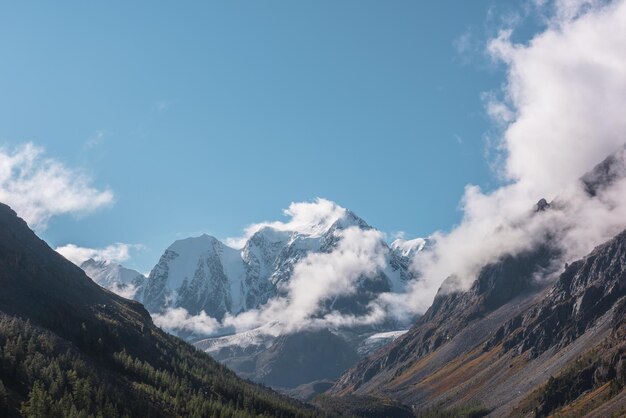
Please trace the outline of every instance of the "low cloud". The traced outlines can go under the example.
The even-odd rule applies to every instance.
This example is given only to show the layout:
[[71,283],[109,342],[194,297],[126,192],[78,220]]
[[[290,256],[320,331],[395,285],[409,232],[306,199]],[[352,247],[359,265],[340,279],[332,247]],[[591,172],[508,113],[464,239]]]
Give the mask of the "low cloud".
[[9,205],[33,228],[37,230],[45,229],[48,221],[54,216],[66,214],[86,214],[111,204],[115,195],[109,190],[100,190],[92,186],[90,178],[76,170],[71,169],[56,160],[46,157],[43,149],[31,143],[27,143],[10,150],[5,148],[0,148],[0,201]]
[[209,335],[217,331],[220,326],[219,322],[215,319],[209,316],[204,312],[194,316],[190,315],[186,309],[182,308],[178,308],[174,309],[170,309],[164,313],[152,316],[155,324],[160,327],[167,330],[186,330],[201,335]]
[[136,286],[130,284],[122,286],[118,284],[114,284],[107,289],[127,299],[133,299],[138,289]]
[[[207,326],[207,315],[203,312],[197,316],[191,316],[179,309],[170,309],[164,314],[153,315],[155,322],[170,330],[196,331],[202,328],[215,333],[218,329],[233,329],[238,332],[250,330],[270,323],[272,327],[263,327],[264,332],[273,333],[289,333],[304,329],[313,329],[371,324],[383,321],[387,314],[375,303],[371,304],[367,314],[362,316],[346,315],[334,310],[328,310],[325,303],[337,297],[354,294],[357,290],[357,281],[365,277],[372,277],[386,266],[385,256],[388,249],[383,243],[383,234],[373,229],[363,230],[356,226],[335,232],[338,239],[337,247],[329,253],[311,253],[296,264],[291,278],[284,288],[285,295],[273,298],[263,307],[236,315],[227,315],[221,324],[210,322],[213,328]],[[323,201],[324,205],[328,208],[327,201]],[[339,207],[333,203],[332,207]]]

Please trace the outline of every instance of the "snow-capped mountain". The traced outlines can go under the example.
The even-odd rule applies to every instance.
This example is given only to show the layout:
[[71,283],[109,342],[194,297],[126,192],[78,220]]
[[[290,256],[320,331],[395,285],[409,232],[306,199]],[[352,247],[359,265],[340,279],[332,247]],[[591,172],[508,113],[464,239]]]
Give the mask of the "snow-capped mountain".
[[240,251],[227,246],[215,238],[206,235],[176,241],[166,249],[156,266],[152,269],[145,286],[138,297],[150,312],[160,312],[169,307],[183,307],[191,314],[197,314],[204,310],[209,316],[220,319],[227,313],[236,313],[247,309],[251,301],[257,306],[269,297],[271,286],[261,281],[251,280],[250,265],[245,262]]
[[129,299],[134,297],[138,289],[145,284],[146,278],[143,274],[135,270],[127,268],[117,263],[102,260],[98,261],[90,258],[79,265],[91,279],[99,285]]
[[424,249],[429,243],[427,239],[421,238],[417,238],[410,240],[406,240],[399,238],[392,242],[390,246],[393,251],[397,253],[401,256],[410,258],[416,254]]
[[[337,244],[342,230],[353,227],[366,231],[372,229],[366,222],[348,210],[343,210],[331,218],[325,218],[313,225],[308,225],[304,228],[285,229],[284,224],[277,226],[270,224],[264,225],[251,233],[241,249],[235,249],[210,236],[206,235],[176,241],[167,249],[151,272],[145,284],[136,297],[153,313],[163,312],[168,308],[185,308],[192,316],[203,311],[211,317],[222,319],[227,313],[234,314],[261,307],[272,297],[283,294],[297,263],[308,255],[314,253],[331,253]],[[408,268],[410,255],[391,249],[381,238],[381,245],[385,251],[386,267],[372,276],[358,281],[358,291],[348,298],[332,300],[333,308],[353,313],[357,310],[362,310],[375,295],[383,292],[400,291],[412,276]]]

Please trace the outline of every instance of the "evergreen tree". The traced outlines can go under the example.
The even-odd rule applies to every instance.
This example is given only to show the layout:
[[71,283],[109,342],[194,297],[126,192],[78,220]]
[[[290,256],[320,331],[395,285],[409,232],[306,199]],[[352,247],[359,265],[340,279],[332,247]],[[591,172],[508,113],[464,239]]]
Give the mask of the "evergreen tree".
[[2,380],[0,380],[0,416],[2,416],[6,413],[8,406],[8,394]]
[[33,386],[29,394],[28,401],[22,405],[21,412],[25,417],[32,418],[50,418],[52,410],[51,405],[52,404],[51,400],[45,391],[40,381],[36,381]]
[[[303,408],[295,402],[238,378],[235,374],[186,343],[163,334],[156,353],[139,358],[124,350],[109,353],[104,357],[96,353],[97,360],[91,359],[72,344],[51,333],[15,318],[0,313],[0,416],[21,414],[26,417],[66,418],[153,416],[228,417],[281,416],[288,418],[312,417],[314,413]],[[15,411],[8,410],[7,400],[9,389],[27,400]]]

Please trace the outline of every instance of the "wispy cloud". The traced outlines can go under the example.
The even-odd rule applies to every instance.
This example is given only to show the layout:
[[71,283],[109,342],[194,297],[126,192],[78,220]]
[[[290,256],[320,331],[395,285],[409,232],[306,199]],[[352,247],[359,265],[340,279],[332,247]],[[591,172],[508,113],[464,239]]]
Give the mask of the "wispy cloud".
[[[482,267],[505,256],[533,248],[551,235],[563,254],[562,263],[581,257],[626,227],[626,179],[622,179],[592,198],[585,193],[578,179],[587,171],[626,142],[626,119],[623,114],[626,107],[626,0],[612,2],[576,0],[558,0],[537,5],[551,11],[544,30],[522,45],[512,41],[513,27],[503,29],[488,43],[487,52],[506,67],[506,81],[501,90],[484,96],[486,110],[500,135],[494,145],[501,162],[498,172],[504,186],[488,193],[473,185],[467,185],[462,201],[463,220],[449,232],[437,232],[430,237],[428,251],[418,252],[412,266],[420,275],[403,294],[384,293],[372,303],[367,314],[358,317],[320,309],[325,299],[355,291],[355,281],[384,267],[384,253],[378,245],[380,238],[375,231],[345,230],[336,250],[325,254],[311,254],[296,265],[285,295],[273,299],[260,309],[226,317],[223,324],[210,324],[205,328],[229,326],[242,330],[278,323],[286,332],[303,327],[346,326],[378,322],[389,316],[404,317],[427,310],[445,279],[454,275],[458,280],[453,290],[465,290],[471,285]],[[266,226],[308,229],[337,214],[333,203],[320,200],[321,205],[294,204],[286,213],[293,217],[285,222],[267,222],[250,226],[243,238]],[[533,214],[533,206],[541,198],[562,202],[544,212]],[[518,17],[528,15],[527,9],[502,21],[514,26],[520,25]],[[168,320],[169,325],[195,319],[176,312],[179,322]],[[626,168],[626,151],[616,155]]]
[[466,65],[475,61],[476,57],[480,57],[482,59],[484,56],[483,45],[472,29],[468,29],[452,41],[452,46],[454,49],[455,54],[454,58],[462,64]]
[[74,244],[69,244],[55,248],[55,250],[69,260],[78,265],[91,258],[97,261],[110,261],[118,263],[128,260],[131,255],[131,250],[144,248],[139,244],[134,244],[116,243],[102,248],[93,248],[81,247]]
[[94,132],[85,142],[84,146],[86,149],[90,149],[95,147],[102,143],[105,137],[105,131],[101,130]]
[[255,223],[246,227],[243,236],[227,238],[225,243],[234,248],[242,248],[249,238],[255,233],[265,227],[270,227],[279,231],[293,231],[302,233],[312,235],[326,231],[330,225],[345,215],[346,209],[327,199],[318,198],[311,202],[295,202],[290,204],[288,208],[284,210],[284,215],[289,218],[287,222],[279,221]]
[[163,100],[156,100],[152,105],[153,112],[154,111],[159,113],[164,112],[169,109],[170,105],[169,101]]
[[385,248],[382,243],[382,234],[374,230],[362,230],[356,227],[336,232],[339,239],[337,247],[331,253],[311,253],[295,265],[292,277],[284,289],[286,295],[275,297],[258,309],[250,310],[237,315],[227,315],[221,323],[209,317],[203,312],[195,316],[180,308],[170,309],[163,313],[152,315],[156,323],[169,330],[184,330],[209,334],[222,329],[234,329],[239,332],[257,328],[269,324],[273,326],[261,328],[266,332],[277,334],[289,333],[305,329],[315,329],[333,327],[346,327],[378,323],[386,319],[386,312],[377,304],[372,302],[367,313],[362,315],[345,314],[333,309],[325,309],[325,302],[340,296],[354,294],[357,290],[357,281],[364,277],[372,277],[385,267]]
[[107,189],[101,190],[94,187],[90,178],[77,170],[68,168],[62,163],[54,159],[46,157],[43,148],[27,143],[12,149],[0,148],[0,201],[9,205],[34,228],[40,230],[45,229],[47,223],[53,216],[71,213],[76,214],[86,214],[111,204],[114,198],[113,192]]

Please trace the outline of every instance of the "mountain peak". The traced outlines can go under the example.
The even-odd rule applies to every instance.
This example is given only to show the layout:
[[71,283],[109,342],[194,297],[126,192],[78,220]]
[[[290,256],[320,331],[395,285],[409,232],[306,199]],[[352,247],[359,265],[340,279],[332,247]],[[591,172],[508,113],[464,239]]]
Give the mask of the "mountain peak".
[[204,252],[217,246],[225,246],[223,243],[213,236],[206,234],[177,240],[168,247],[168,249],[177,253],[190,253]]
[[361,229],[369,229],[373,228],[362,219],[353,212],[349,210],[345,210],[342,216],[338,217],[331,225],[326,231],[334,229],[337,230],[346,229],[350,227],[357,227]]
[[417,238],[409,240],[398,238],[392,242],[390,246],[392,250],[404,257],[408,257],[410,258],[417,253],[424,249],[427,244],[427,240],[423,238]]
[[590,171],[583,175],[580,180],[587,194],[591,196],[595,196],[603,190],[609,187],[618,180],[626,176],[626,145],[623,145],[616,151],[607,157]]
[[257,224],[258,229],[245,241],[244,248],[249,248],[251,243],[256,245],[262,242],[273,244],[284,243],[305,240],[311,238],[319,238],[333,232],[351,227],[357,227],[361,229],[372,229],[366,222],[351,211],[343,208],[340,208],[323,215],[313,216],[302,222],[278,223]]
[[280,230],[268,225],[269,226],[264,226],[255,232],[248,240],[248,242],[254,242],[260,240],[274,243],[278,242],[282,242],[288,240],[293,233],[292,231],[286,231]]

